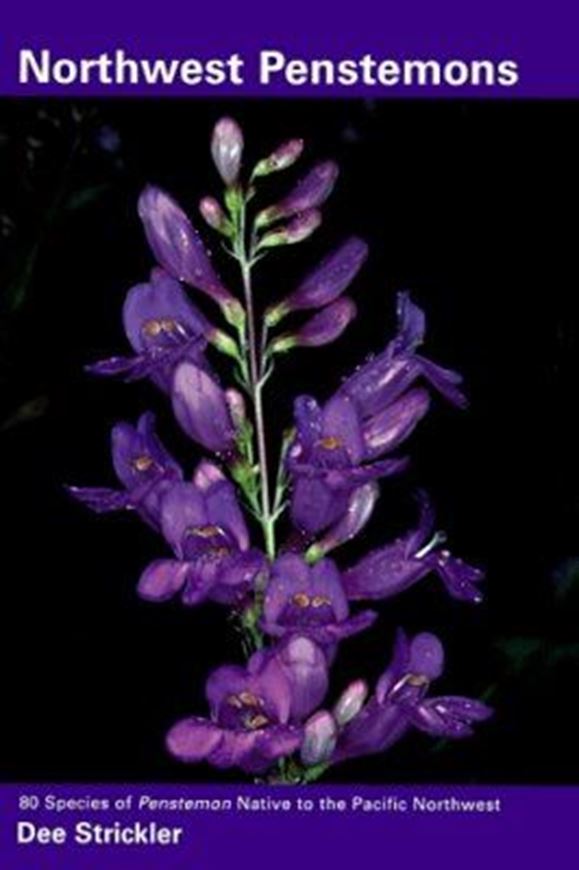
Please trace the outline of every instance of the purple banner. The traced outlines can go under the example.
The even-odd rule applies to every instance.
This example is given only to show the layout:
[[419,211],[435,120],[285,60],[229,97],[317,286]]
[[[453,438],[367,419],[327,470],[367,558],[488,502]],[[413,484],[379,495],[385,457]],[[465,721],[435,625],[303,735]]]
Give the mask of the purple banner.
[[483,4],[413,2],[394,4],[365,0],[360,3],[325,6],[299,0],[283,5],[263,2],[206,4],[196,7],[178,0],[157,6],[133,8],[106,0],[91,7],[61,1],[49,4],[30,3],[13,5],[5,14],[0,53],[0,93],[6,95],[284,96],[397,97],[412,96],[579,97],[579,55],[576,50],[578,12],[575,4],[562,0],[546,4],[515,4],[490,0]]
[[563,870],[576,866],[575,827],[579,790],[575,788],[420,786],[273,788],[248,785],[222,787],[191,785],[5,785],[0,791],[1,854],[3,867],[162,867],[219,868],[229,866],[247,870],[263,863],[279,870],[310,869],[324,864],[338,870],[359,866],[360,859],[371,858],[374,866],[469,868],[503,867],[510,859],[528,870],[550,866]]

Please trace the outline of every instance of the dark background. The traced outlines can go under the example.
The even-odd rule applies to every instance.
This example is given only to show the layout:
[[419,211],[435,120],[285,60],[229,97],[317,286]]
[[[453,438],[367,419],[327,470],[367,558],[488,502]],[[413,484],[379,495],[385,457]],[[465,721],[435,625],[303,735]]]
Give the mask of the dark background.
[[[464,372],[472,407],[461,413],[439,402],[410,442],[414,470],[397,483],[386,482],[382,501],[362,539],[337,554],[342,565],[415,522],[411,491],[419,484],[430,490],[454,552],[487,568],[486,601],[477,608],[451,601],[434,576],[382,606],[377,628],[342,645],[333,676],[334,693],[359,674],[375,679],[388,660],[395,627],[439,632],[448,650],[448,668],[436,691],[487,697],[497,713],[470,741],[449,745],[414,733],[388,753],[333,769],[327,779],[339,782],[578,782],[575,702],[579,675],[577,522],[579,513],[577,235],[579,104],[455,102],[118,102],[5,102],[0,106],[2,275],[0,460],[2,488],[3,660],[3,777],[8,780],[239,780],[239,774],[178,765],[163,752],[163,734],[178,717],[204,711],[203,682],[210,667],[241,659],[241,650],[222,609],[143,604],[135,595],[136,580],[147,562],[168,552],[160,539],[130,515],[95,516],[67,498],[62,484],[114,485],[107,444],[110,425],[151,408],[158,412],[161,435],[191,471],[200,454],[175,428],[164,398],[152,385],[99,381],[83,374],[84,363],[127,349],[119,319],[124,294],[153,264],[134,208],[139,191],[148,180],[166,187],[193,216],[199,196],[220,191],[208,154],[209,130],[221,114],[233,114],[245,127],[248,163],[268,153],[279,141],[297,135],[307,138],[309,160],[330,156],[338,159],[343,173],[315,239],[272,256],[257,278],[259,305],[285,294],[328,248],[353,231],[369,240],[372,256],[355,285],[360,317],[344,338],[329,349],[298,352],[280,364],[268,395],[277,433],[289,419],[292,395],[305,391],[327,398],[346,372],[393,334],[395,291],[409,288],[428,314],[427,356]],[[273,198],[297,176],[294,170],[262,186]]]

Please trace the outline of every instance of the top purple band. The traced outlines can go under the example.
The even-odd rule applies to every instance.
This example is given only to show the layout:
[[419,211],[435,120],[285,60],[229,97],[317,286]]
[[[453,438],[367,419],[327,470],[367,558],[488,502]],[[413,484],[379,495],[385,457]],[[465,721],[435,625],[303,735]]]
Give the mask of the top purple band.
[[434,4],[423,1],[394,4],[365,0],[328,8],[300,0],[280,5],[259,0],[248,3],[193,4],[172,0],[161,7],[139,5],[138,16],[130,6],[106,0],[90,8],[64,0],[41,5],[33,2],[12,5],[5,14],[0,53],[0,94],[9,96],[143,96],[412,97],[526,97],[555,98],[579,96],[579,55],[576,40],[579,12],[569,0],[534,5],[488,0],[478,8],[449,0]]

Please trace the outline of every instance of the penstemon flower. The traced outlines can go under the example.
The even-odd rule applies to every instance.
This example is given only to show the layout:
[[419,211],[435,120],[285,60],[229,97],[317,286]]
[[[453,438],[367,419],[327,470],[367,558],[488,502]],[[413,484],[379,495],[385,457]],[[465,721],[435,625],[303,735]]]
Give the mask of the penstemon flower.
[[[199,235],[175,199],[157,187],[146,187],[136,206],[157,265],[147,280],[129,289],[123,309],[123,326],[134,355],[111,357],[86,367],[96,375],[122,375],[127,382],[149,377],[166,396],[177,423],[196,446],[194,474],[184,470],[158,441],[151,412],[144,413],[135,426],[119,422],[112,430],[112,460],[121,488],[68,487],[72,496],[96,512],[132,510],[158,533],[166,548],[140,575],[136,594],[150,603],[174,599],[187,606],[213,601],[231,611],[247,662],[215,669],[207,681],[208,718],[193,716],[175,723],[166,737],[167,751],[182,762],[207,762],[219,768],[235,767],[273,782],[311,782],[338,762],[391,748],[411,727],[437,737],[463,738],[492,713],[481,701],[452,695],[429,697],[429,688],[445,667],[442,643],[425,632],[409,639],[399,630],[392,660],[372,693],[363,677],[349,683],[329,708],[327,700],[337,648],[351,636],[371,629],[380,614],[359,608],[364,600],[379,602],[403,591],[435,572],[453,598],[479,602],[483,572],[449,553],[443,533],[434,531],[434,514],[428,498],[421,493],[418,527],[348,564],[340,550],[363,532],[375,509],[382,479],[405,471],[409,458],[396,454],[429,410],[437,392],[457,407],[466,406],[460,375],[417,353],[425,338],[426,316],[405,291],[397,296],[398,328],[382,352],[368,360],[326,396],[299,395],[278,452],[275,474],[270,465],[266,387],[285,354],[338,341],[358,312],[350,293],[369,253],[364,240],[349,237],[311,270],[295,289],[281,287],[280,300],[267,298],[257,311],[254,285],[257,263],[307,239],[324,224],[321,210],[339,177],[334,161],[318,163],[274,205],[260,202],[268,176],[288,170],[302,157],[304,142],[291,138],[257,163],[244,181],[244,135],[236,121],[225,117],[214,126],[210,152],[224,188],[223,196],[206,195],[199,203],[200,215],[238,265],[241,293],[224,286]],[[195,290],[215,302],[224,322],[214,325],[198,305]],[[230,378],[218,372],[218,354],[233,367]],[[198,448],[212,455],[198,458]]]

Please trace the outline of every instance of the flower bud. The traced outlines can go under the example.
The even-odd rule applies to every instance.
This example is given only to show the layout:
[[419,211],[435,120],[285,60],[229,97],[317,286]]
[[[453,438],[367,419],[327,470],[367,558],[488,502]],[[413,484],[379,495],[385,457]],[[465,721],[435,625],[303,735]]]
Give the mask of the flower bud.
[[358,715],[364,704],[368,694],[368,686],[364,680],[357,680],[349,685],[339,698],[333,710],[333,715],[336,722],[340,728],[344,726]]
[[225,117],[218,121],[214,129],[211,142],[211,152],[213,160],[222,179],[228,187],[234,185],[237,180],[240,171],[243,146],[243,135],[240,127],[233,119]]
[[140,195],[138,203],[138,213],[143,223],[148,242],[157,261],[169,275],[178,280],[183,281],[199,289],[219,304],[227,315],[227,309],[240,305],[229,291],[225,289],[211,262],[210,258],[198,233],[176,201],[161,189],[148,185]]
[[262,228],[277,220],[319,207],[328,197],[332,191],[339,172],[338,166],[332,160],[316,165],[281,202],[262,211],[256,218],[256,228]]
[[357,311],[355,304],[351,299],[345,297],[328,306],[308,320],[296,333],[285,333],[277,337],[271,342],[270,349],[272,353],[284,353],[296,347],[319,347],[330,343],[339,338],[356,315]]
[[297,161],[303,152],[304,144],[303,139],[294,139],[286,142],[281,145],[271,154],[257,164],[253,172],[253,177],[262,177],[290,167]]
[[236,429],[239,429],[246,420],[246,410],[244,397],[242,395],[238,390],[231,388],[225,391],[225,396],[226,400],[232,420]]
[[226,236],[230,236],[232,228],[219,202],[214,197],[203,197],[199,204],[199,210],[206,223],[212,228]]
[[258,249],[275,247],[283,245],[294,244],[303,241],[313,234],[320,225],[322,220],[322,214],[317,210],[313,209],[299,214],[286,225],[270,232],[264,235],[258,244]]
[[327,761],[331,756],[335,748],[337,739],[337,726],[331,714],[326,711],[319,711],[311,717],[305,725],[303,742],[301,748],[301,761],[308,766],[313,766]]

